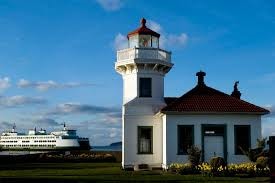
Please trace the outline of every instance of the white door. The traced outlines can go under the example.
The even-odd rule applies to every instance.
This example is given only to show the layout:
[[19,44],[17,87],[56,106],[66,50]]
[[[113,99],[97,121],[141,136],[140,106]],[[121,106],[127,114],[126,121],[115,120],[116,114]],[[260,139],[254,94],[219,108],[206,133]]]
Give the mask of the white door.
[[223,136],[205,136],[204,139],[204,160],[205,162],[209,162],[211,158],[217,156],[225,158],[224,157]]

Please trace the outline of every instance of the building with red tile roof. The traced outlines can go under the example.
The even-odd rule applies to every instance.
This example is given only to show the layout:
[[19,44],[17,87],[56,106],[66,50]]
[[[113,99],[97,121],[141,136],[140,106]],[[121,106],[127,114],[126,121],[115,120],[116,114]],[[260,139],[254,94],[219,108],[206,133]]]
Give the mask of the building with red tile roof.
[[164,78],[174,65],[171,59],[171,52],[159,48],[159,34],[146,27],[146,20],[142,18],[140,27],[128,34],[128,48],[117,51],[117,60],[115,64],[115,69],[122,76],[123,82],[122,129],[122,168],[142,169],[163,168],[167,169],[171,163],[188,163],[188,150],[196,145],[201,151],[201,161],[209,162],[214,157],[222,157],[227,163],[237,163],[249,161],[247,157],[244,155],[244,151],[257,146],[257,139],[261,139],[261,116],[270,113],[266,109],[250,103],[241,99],[241,93],[238,89],[238,82],[235,83],[233,93],[230,95],[208,86],[204,83],[205,72],[201,71],[196,74],[198,81],[195,87],[186,93],[179,97],[164,97]]

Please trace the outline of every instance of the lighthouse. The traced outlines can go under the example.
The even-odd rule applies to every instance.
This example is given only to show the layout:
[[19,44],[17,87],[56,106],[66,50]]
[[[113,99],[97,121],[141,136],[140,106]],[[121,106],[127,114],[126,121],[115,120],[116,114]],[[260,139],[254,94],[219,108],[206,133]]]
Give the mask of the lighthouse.
[[159,42],[160,34],[150,29],[146,25],[146,21],[143,17],[140,27],[128,34],[128,48],[117,51],[117,60],[115,64],[115,68],[118,73],[122,75],[123,81],[122,129],[122,167],[137,170],[141,169],[168,168],[173,163],[188,163],[188,153],[189,149],[195,146],[201,150],[201,160],[205,162],[210,162],[212,158],[218,156],[224,158],[225,162],[230,163],[239,163],[248,161],[247,157],[243,154],[241,149],[246,149],[256,148],[257,143],[257,139],[261,139],[261,116],[269,113],[268,110],[245,101],[241,98],[241,92],[237,89],[238,81],[234,85],[234,91],[229,95],[216,89],[209,87],[205,81],[206,73],[202,71],[196,73],[197,79],[197,83],[192,89],[178,97],[164,97],[164,77],[169,72],[173,65],[171,58],[171,52],[164,50],[159,47]]
[[142,18],[140,22],[140,27],[127,34],[128,42],[128,48],[117,51],[117,59],[115,63],[115,70],[122,76],[123,82],[123,94],[122,117],[122,167],[126,168],[129,166],[136,168],[140,168],[139,165],[150,163],[150,167],[157,167],[161,166],[163,159],[162,153],[163,147],[162,140],[163,136],[162,117],[157,114],[166,104],[164,101],[164,77],[169,72],[173,65],[171,58],[171,52],[161,49],[159,42],[160,34],[150,29],[146,25],[146,19]]

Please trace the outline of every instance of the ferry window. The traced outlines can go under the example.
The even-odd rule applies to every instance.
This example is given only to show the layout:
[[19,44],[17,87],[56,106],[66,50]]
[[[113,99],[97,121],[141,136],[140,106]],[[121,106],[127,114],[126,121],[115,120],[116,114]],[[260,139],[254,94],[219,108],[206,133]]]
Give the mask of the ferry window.
[[235,154],[243,154],[242,149],[244,150],[248,150],[251,146],[250,141],[250,125],[235,125],[234,131],[235,137]]
[[187,154],[187,150],[194,144],[194,126],[192,125],[178,125],[178,154]]
[[139,97],[152,97],[152,78],[139,78]]
[[138,129],[138,153],[141,154],[149,154],[153,153],[153,127],[151,126],[139,126]]

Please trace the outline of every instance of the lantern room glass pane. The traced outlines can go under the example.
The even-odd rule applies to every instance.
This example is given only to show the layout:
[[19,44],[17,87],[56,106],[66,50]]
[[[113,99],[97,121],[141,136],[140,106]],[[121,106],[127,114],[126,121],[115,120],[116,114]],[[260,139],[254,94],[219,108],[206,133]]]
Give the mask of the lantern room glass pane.
[[138,47],[138,35],[134,35],[134,36],[129,37],[129,48],[130,48]]
[[139,35],[139,47],[151,47],[151,36],[149,35]]
[[152,37],[152,47],[155,48],[159,48],[159,41],[157,37],[153,36]]

